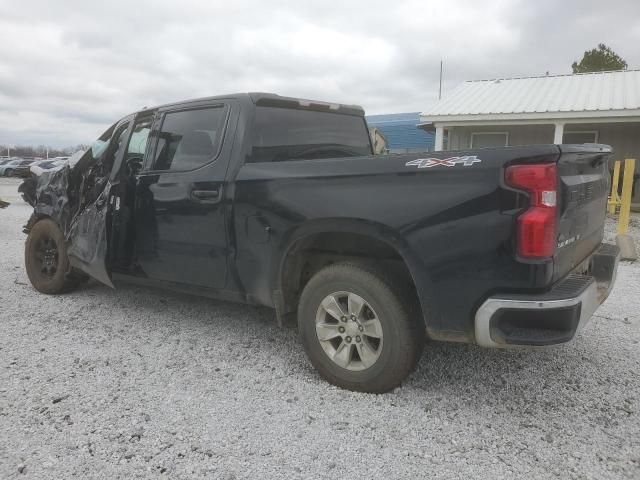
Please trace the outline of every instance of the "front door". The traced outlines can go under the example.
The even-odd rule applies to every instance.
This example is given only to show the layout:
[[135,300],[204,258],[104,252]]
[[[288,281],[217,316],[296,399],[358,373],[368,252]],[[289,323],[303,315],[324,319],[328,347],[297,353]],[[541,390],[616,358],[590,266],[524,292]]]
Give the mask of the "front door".
[[224,182],[232,140],[231,135],[224,134],[234,106],[225,102],[201,103],[158,111],[151,136],[151,143],[142,172],[137,175],[134,220],[137,263],[147,277],[158,280],[211,288],[223,288],[226,284],[228,247],[224,207]]
[[[109,259],[109,233],[111,225],[111,216],[114,210],[114,193],[118,188],[119,180],[111,176],[112,168],[121,162],[123,157],[132,117],[127,117],[119,122],[114,128],[111,138],[101,138],[100,141],[107,142],[106,149],[99,154],[82,173],[81,189],[80,193],[81,201],[87,202],[84,208],[72,221],[69,228],[68,239],[69,246],[67,252],[71,265],[103,283],[112,287],[110,267],[107,263]],[[91,151],[84,155],[92,155]]]

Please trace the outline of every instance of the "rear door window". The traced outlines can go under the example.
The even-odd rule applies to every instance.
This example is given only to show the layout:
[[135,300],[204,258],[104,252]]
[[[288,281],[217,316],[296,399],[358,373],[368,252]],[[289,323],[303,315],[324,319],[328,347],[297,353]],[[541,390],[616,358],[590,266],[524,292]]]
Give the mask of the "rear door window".
[[372,155],[368,130],[363,117],[359,116],[299,109],[257,106],[254,124],[250,162],[274,162],[292,160],[307,160]]
[[158,141],[155,151],[155,156],[152,169],[157,170],[180,171],[193,170],[214,160],[219,150],[227,109],[223,106],[219,106],[169,112],[165,114],[161,127],[158,133]]

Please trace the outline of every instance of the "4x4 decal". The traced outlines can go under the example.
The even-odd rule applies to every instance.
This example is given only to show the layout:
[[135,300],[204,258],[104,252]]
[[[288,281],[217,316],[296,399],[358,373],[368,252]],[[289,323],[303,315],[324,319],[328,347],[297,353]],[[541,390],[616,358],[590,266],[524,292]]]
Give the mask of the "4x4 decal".
[[461,164],[466,167],[482,161],[476,156],[459,156],[457,157],[452,157],[444,159],[430,158],[423,158],[410,161],[405,164],[407,166],[417,166],[417,168],[428,168],[436,166],[441,166],[452,167],[456,165]]

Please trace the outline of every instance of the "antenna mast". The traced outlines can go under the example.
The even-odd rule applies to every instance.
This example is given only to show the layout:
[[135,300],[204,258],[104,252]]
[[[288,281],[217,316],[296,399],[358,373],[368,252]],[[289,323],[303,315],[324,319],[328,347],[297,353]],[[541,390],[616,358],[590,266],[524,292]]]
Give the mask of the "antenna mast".
[[442,86],[443,68],[443,62],[441,59],[440,63],[440,67],[439,86],[439,100],[441,99],[442,91]]

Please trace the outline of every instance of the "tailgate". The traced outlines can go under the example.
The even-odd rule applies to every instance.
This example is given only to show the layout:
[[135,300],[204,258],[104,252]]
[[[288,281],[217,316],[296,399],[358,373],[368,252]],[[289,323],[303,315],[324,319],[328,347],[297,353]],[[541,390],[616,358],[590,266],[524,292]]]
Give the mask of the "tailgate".
[[557,246],[554,258],[554,280],[558,280],[570,272],[591,254],[602,243],[610,178],[608,165],[612,152],[610,147],[605,145],[560,145],[561,156],[558,162],[558,190],[559,220],[557,234]]

